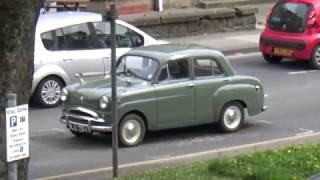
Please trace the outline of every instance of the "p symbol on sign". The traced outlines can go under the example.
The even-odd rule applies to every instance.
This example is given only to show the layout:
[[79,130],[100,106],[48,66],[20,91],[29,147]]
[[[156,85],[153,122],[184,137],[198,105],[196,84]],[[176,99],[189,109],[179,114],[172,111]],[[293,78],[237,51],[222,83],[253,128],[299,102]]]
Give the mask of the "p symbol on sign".
[[10,127],[16,127],[17,125],[17,116],[14,116],[10,117]]

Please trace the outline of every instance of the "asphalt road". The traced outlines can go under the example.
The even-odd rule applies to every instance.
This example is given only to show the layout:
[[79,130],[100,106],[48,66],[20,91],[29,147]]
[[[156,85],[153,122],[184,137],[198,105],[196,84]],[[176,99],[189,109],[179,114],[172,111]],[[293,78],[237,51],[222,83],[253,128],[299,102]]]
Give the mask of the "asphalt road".
[[[227,134],[221,134],[216,126],[210,125],[155,132],[148,134],[144,142],[139,146],[131,148],[119,148],[119,160],[120,164],[156,159],[221,148],[274,139],[278,138],[296,136],[302,134],[316,132],[320,132],[320,94],[319,71],[310,70],[307,63],[290,61],[286,61],[278,65],[272,65],[265,63],[260,54],[257,54],[245,55],[232,58],[231,63],[235,70],[240,74],[250,75],[258,77],[262,82],[268,96],[266,103],[269,107],[268,111],[253,117],[248,117],[246,122],[241,130],[235,133]],[[105,167],[112,165],[112,154],[111,135],[96,135],[92,137],[84,138],[75,138],[58,120],[61,113],[59,108],[43,109],[31,108],[30,115],[30,148],[31,160],[29,166],[29,178],[31,179],[44,177]]]

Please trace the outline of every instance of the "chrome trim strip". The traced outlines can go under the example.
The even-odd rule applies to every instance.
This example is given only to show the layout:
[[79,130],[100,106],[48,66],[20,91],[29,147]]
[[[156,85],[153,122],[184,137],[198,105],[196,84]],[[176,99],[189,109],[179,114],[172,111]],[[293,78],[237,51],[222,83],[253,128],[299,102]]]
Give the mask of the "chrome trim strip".
[[98,118],[94,118],[85,116],[81,116],[70,113],[66,113],[64,114],[68,119],[69,117],[81,120],[91,121],[103,123],[104,121],[105,123],[104,119]]
[[83,112],[89,114],[94,117],[97,118],[98,118],[98,114],[95,112],[85,108],[81,107],[75,107],[71,108],[68,108],[66,112],[74,111],[78,111]]
[[[111,132],[112,130],[112,126],[98,126],[94,125],[94,126],[86,124],[79,123],[71,121],[67,121],[66,119],[62,118],[60,120],[61,123],[68,125],[67,126],[70,124],[81,126],[84,126],[89,128],[89,130],[91,129],[92,131],[101,132]],[[68,128],[70,127],[66,127]]]

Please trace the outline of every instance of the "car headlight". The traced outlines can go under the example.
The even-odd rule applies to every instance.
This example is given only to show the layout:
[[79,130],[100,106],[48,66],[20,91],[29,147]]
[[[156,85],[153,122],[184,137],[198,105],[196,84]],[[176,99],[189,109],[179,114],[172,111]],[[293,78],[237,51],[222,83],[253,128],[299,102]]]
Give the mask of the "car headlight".
[[66,88],[63,88],[61,94],[60,98],[62,102],[63,101],[66,101],[68,97],[68,92]]
[[109,104],[108,99],[106,96],[102,96],[100,99],[100,103],[99,101],[100,107],[102,109],[106,109],[108,106],[108,102]]

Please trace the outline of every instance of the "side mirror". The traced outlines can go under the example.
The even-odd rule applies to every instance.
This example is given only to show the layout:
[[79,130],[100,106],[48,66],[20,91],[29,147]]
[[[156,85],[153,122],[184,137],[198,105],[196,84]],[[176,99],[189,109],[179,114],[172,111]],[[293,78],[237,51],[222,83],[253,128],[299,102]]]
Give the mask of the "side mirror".
[[79,79],[81,84],[84,84],[85,82],[83,78],[83,73],[79,72],[81,73],[76,73],[75,76],[76,77]]

